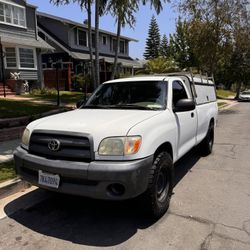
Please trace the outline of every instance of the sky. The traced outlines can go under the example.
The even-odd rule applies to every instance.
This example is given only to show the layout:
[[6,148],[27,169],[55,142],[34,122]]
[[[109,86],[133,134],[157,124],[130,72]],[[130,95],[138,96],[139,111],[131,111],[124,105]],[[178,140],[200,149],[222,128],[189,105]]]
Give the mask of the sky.
[[[143,54],[144,52],[146,39],[148,35],[148,30],[151,17],[155,15],[159,26],[161,35],[166,34],[167,36],[175,31],[175,24],[178,14],[169,4],[164,4],[164,7],[161,13],[157,15],[154,10],[150,8],[150,5],[140,6],[140,10],[135,14],[136,20],[136,24],[134,29],[127,26],[122,29],[122,35],[130,37],[138,40],[138,42],[130,42],[130,57],[135,58],[143,59]],[[85,11],[81,12],[79,5],[76,4],[64,5],[58,7],[51,4],[49,0],[27,0],[27,2],[38,7],[38,11],[45,12],[49,14],[65,18],[82,23],[87,17],[87,12]],[[116,33],[116,26],[114,18],[109,15],[106,15],[100,18],[100,28],[108,31]]]

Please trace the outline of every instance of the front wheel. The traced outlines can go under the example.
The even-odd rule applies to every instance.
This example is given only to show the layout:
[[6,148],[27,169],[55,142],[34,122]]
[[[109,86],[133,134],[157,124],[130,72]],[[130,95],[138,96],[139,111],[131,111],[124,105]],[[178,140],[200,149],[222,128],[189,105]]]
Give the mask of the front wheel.
[[173,162],[171,156],[166,152],[161,152],[155,159],[153,164],[150,170],[149,177],[149,183],[148,188],[145,193],[141,197],[142,199],[143,209],[146,209],[150,216],[157,218],[161,217],[168,209],[172,193],[173,187]]

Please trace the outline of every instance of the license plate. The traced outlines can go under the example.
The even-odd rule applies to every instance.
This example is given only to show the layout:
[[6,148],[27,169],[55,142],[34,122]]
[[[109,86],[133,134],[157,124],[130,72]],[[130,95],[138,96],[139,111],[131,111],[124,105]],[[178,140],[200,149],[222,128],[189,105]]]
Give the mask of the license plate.
[[39,171],[39,178],[38,182],[41,186],[42,185],[54,188],[58,188],[59,186],[60,181],[60,177],[59,175],[47,173],[40,170]]

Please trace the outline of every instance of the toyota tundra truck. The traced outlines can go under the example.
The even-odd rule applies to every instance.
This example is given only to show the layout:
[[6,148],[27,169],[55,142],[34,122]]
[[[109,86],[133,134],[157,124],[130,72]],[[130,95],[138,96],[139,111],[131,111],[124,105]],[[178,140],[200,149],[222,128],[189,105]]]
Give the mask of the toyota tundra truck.
[[109,81],[100,85],[85,104],[83,103],[75,110],[35,120],[28,125],[23,133],[21,145],[16,149],[14,156],[16,169],[21,178],[36,186],[53,191],[99,199],[118,200],[123,200],[137,197],[142,203],[144,208],[155,217],[161,217],[168,209],[173,188],[174,178],[174,163],[196,145],[203,155],[209,155],[212,151],[214,139],[214,129],[216,124],[218,110],[214,82],[206,77],[182,73],[154,76],[134,77]]

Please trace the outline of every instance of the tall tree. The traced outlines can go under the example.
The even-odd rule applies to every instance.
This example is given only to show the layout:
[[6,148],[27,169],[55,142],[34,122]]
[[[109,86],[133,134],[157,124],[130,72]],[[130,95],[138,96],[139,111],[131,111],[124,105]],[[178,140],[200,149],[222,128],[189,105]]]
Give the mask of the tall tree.
[[144,5],[148,3],[150,3],[152,9],[152,6],[155,10],[158,15],[163,8],[163,3],[170,2],[170,0],[142,0],[142,4]]
[[93,77],[91,77],[94,83],[96,82],[96,77],[94,67],[93,55],[92,36],[92,24],[91,17],[92,15],[91,10],[92,0],[89,0],[85,1],[85,7],[87,11],[88,21],[87,26],[88,24],[88,40],[89,50],[90,60],[91,76]]
[[[235,80],[238,86],[238,92],[240,89],[240,85],[247,80],[247,69],[249,54],[249,42],[247,43],[241,42],[245,40],[249,41],[248,37],[250,24],[249,21],[249,0],[232,0],[228,1],[222,0],[185,0],[180,2],[181,11],[188,19],[192,41],[192,44],[194,48],[194,53],[199,61],[200,67],[211,73],[215,74],[215,78],[223,80],[223,78],[232,79],[234,70],[242,73],[236,73],[237,76]],[[245,66],[240,69],[239,66]],[[236,61],[238,62],[236,66]]]
[[100,70],[99,53],[100,48],[99,35],[99,19],[105,12],[108,0],[95,0],[95,75],[96,81],[94,84],[95,88],[96,87],[100,84]]
[[95,77],[96,82],[94,83],[95,89],[100,83],[100,74],[99,65],[100,67],[99,60],[99,24],[100,8],[100,0],[95,0]]
[[161,40],[160,47],[160,51],[159,49],[160,55],[161,57],[168,58],[169,56],[169,49],[168,40],[166,34],[164,34]]
[[153,15],[149,26],[148,37],[146,41],[146,46],[144,54],[144,58],[147,60],[152,59],[159,57],[160,43],[160,33],[158,24],[154,15]]
[[117,66],[120,43],[121,28],[126,26],[124,25],[128,24],[131,28],[133,28],[136,21],[134,15],[134,14],[138,9],[138,1],[136,0],[110,0],[107,7],[108,12],[115,18],[115,22],[117,23],[117,31],[116,40],[115,55],[113,68],[111,78],[113,80],[117,72]]
[[193,46],[191,41],[190,40],[190,35],[189,24],[185,21],[183,21],[179,18],[176,25],[176,31],[171,37],[171,46],[175,47],[170,49],[174,50],[172,51],[172,55],[175,60],[178,64],[181,69],[185,69],[184,68],[197,66],[193,53]]

